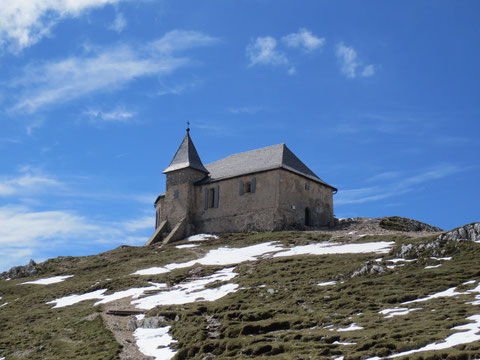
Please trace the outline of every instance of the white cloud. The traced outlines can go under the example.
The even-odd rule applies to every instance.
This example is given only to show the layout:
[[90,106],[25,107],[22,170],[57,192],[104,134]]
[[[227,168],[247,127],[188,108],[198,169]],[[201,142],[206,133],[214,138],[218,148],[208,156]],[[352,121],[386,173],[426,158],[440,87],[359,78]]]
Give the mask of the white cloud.
[[89,117],[89,122],[93,124],[110,123],[116,123],[125,124],[130,123],[133,121],[136,114],[135,112],[128,111],[122,108],[118,108],[108,112],[97,110],[93,110],[91,109],[83,113]]
[[125,28],[127,24],[127,22],[125,18],[122,13],[117,13],[115,18],[113,22],[108,28],[119,33],[123,31]]
[[287,35],[282,38],[282,40],[288,47],[297,48],[301,48],[307,52],[311,52],[322,47],[325,43],[325,38],[317,37],[305,28],[301,28],[297,33],[292,33]]
[[216,44],[220,41],[219,39],[200,32],[194,31],[174,30],[167,33],[161,38],[151,43],[151,48],[162,54],[168,54],[192,48],[208,46]]
[[284,54],[276,50],[277,42],[273,37],[267,36],[265,37],[258,37],[248,45],[246,50],[247,56],[250,62],[249,66],[260,65],[284,65],[288,64],[288,60]]
[[[358,59],[358,55],[355,49],[352,47],[347,46],[341,43],[336,46],[336,55],[341,67],[341,71],[346,77],[351,79],[356,78],[359,74],[357,69],[362,66],[361,62]],[[375,74],[375,66],[371,64],[364,67],[362,71],[360,72],[360,76],[365,77],[369,77]]]
[[84,248],[88,243],[90,247],[97,247],[101,244],[124,244],[141,245],[147,241],[149,236],[140,236],[144,233],[154,229],[154,216],[130,220],[124,223],[116,221],[107,222],[90,219],[67,210],[36,211],[24,206],[9,205],[0,207],[0,246],[2,253],[0,260],[0,269],[7,269],[12,266],[27,263],[31,256],[39,262],[47,254],[54,254],[58,255],[61,250],[71,253],[72,248]]
[[466,171],[468,168],[461,168],[452,164],[441,164],[414,175],[407,176],[400,178],[401,173],[396,171],[386,172],[374,176],[369,180],[378,180],[399,179],[389,184],[374,186],[363,188],[339,191],[335,201],[335,205],[356,204],[380,200],[401,195],[413,191],[418,188],[418,185],[450,176],[459,172]]
[[248,114],[252,115],[262,111],[265,109],[263,107],[253,106],[243,106],[245,107],[229,108],[228,111],[232,114],[236,114],[234,115],[243,114]]
[[124,228],[128,231],[134,231],[142,229],[152,229],[152,232],[153,231],[155,224],[155,220],[153,215],[149,216],[146,216],[128,221],[123,224]]
[[16,0],[0,0],[0,46],[4,46],[8,44],[12,45],[13,49],[20,50],[35,43],[45,36],[49,34],[51,28],[64,18],[70,18],[79,16],[86,11],[112,4],[118,3],[124,0]]
[[40,192],[45,190],[49,188],[60,188],[64,185],[55,179],[41,174],[37,174],[27,173],[17,177],[6,177],[0,178],[0,196],[10,196],[22,194],[24,195],[29,194]]
[[341,66],[341,70],[344,75],[348,78],[356,78],[356,69],[359,65],[357,61],[357,53],[352,47],[348,47],[341,43],[337,46],[336,55],[340,62]]
[[375,73],[375,66],[371,64],[366,66],[365,66],[361,74],[361,76],[365,77],[369,77],[374,75]]
[[67,102],[98,91],[112,91],[138,78],[149,76],[159,76],[168,74],[190,63],[190,59],[186,57],[176,57],[172,53],[192,47],[202,46],[213,43],[213,38],[198,32],[176,30],[168,33],[160,39],[143,47],[133,47],[125,45],[95,51],[91,54],[48,62],[38,65],[31,65],[25,68],[22,75],[10,83],[12,87],[22,89],[18,93],[18,102],[14,105],[13,110],[30,112],[31,113],[44,106]]

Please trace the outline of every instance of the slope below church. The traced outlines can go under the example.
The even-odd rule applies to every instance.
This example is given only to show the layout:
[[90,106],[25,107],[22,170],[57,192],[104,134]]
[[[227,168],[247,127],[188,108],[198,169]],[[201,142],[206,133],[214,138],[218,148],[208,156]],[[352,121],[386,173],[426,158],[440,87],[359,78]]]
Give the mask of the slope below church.
[[333,204],[333,195],[337,189],[323,181],[292,153],[285,143],[232,155],[207,165],[203,165],[187,129],[187,133],[170,164],[163,172],[166,176],[166,192],[158,196],[155,202],[156,216],[156,230],[147,244],[163,241],[165,243],[178,240],[195,233],[215,233],[317,228],[334,225]]

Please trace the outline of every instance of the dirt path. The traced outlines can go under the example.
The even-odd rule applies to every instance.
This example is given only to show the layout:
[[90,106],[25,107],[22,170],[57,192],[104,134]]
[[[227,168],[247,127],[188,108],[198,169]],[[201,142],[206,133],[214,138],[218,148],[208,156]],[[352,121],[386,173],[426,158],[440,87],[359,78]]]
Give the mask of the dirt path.
[[102,313],[102,317],[106,328],[112,332],[117,342],[123,346],[122,350],[119,355],[119,359],[124,360],[150,360],[155,359],[141,353],[138,348],[132,331],[128,330],[127,327],[128,321],[135,318],[135,316],[116,316],[107,314],[108,311],[113,310],[138,310],[132,308],[131,301],[131,297],[125,298],[104,305]]

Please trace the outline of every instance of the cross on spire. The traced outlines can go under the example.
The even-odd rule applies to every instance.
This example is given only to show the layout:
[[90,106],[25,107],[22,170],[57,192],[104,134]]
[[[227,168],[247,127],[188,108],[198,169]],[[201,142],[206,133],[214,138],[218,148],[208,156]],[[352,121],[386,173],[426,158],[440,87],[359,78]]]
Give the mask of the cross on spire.
[[187,121],[187,127],[186,131],[189,132],[190,130],[190,123],[191,122]]

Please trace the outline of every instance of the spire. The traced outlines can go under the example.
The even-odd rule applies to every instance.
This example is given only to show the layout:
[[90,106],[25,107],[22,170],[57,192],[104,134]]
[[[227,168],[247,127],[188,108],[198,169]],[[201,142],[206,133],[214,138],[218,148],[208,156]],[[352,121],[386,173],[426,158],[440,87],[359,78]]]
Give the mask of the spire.
[[189,122],[187,122],[187,133],[182,142],[169,166],[162,172],[165,173],[186,168],[192,168],[203,172],[207,174],[209,173],[207,169],[204,166],[199,156],[191,138],[190,133]]

